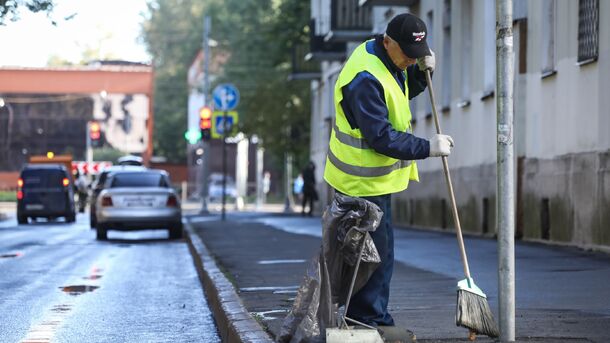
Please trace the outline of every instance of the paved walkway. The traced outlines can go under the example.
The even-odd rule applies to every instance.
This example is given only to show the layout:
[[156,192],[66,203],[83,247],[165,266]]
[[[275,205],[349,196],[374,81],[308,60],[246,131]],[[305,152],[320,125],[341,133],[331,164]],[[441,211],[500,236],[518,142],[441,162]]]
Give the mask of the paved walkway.
[[[272,336],[278,333],[283,318],[291,305],[310,258],[317,253],[320,245],[320,219],[276,214],[231,213],[226,222],[217,221],[218,217],[191,217],[190,222],[237,290],[248,311],[260,320]],[[527,244],[517,244],[517,333],[519,341],[536,342],[610,342],[610,290],[606,287],[610,279],[610,258],[606,255],[586,253],[578,250]],[[455,285],[461,273],[454,236],[447,233],[426,232],[411,230],[396,230],[397,262],[391,288],[390,310],[397,324],[413,330],[420,341],[435,342],[463,341],[467,331],[454,325],[455,301]],[[497,315],[495,240],[467,238],[467,246],[471,251],[472,269],[478,283],[490,295],[489,304]],[[482,343],[491,340],[479,339]]]

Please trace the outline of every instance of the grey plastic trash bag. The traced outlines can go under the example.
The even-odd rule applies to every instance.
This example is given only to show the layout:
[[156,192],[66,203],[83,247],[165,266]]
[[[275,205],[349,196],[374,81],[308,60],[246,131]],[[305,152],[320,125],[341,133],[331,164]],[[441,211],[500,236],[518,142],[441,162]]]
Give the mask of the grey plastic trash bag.
[[284,320],[280,334],[277,338],[277,342],[288,343],[323,342],[325,328],[338,326],[337,309],[344,305],[363,238],[365,245],[354,288],[354,294],[364,286],[380,262],[380,258],[369,232],[375,231],[379,225],[383,213],[377,205],[364,199],[352,197],[336,193],[332,203],[327,208],[322,219],[323,233],[321,251],[311,259],[308,269],[299,289],[291,310]]

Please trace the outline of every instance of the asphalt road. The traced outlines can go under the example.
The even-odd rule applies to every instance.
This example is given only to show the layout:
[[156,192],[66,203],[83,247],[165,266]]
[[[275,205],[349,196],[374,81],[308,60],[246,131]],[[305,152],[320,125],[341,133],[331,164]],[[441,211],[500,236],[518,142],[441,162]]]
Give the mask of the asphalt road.
[[79,215],[76,223],[46,222],[18,226],[14,218],[0,222],[0,332],[0,342],[219,342],[220,340],[186,244],[183,240],[167,240],[167,231],[110,232],[108,242],[96,242],[94,230],[89,229],[87,215]]

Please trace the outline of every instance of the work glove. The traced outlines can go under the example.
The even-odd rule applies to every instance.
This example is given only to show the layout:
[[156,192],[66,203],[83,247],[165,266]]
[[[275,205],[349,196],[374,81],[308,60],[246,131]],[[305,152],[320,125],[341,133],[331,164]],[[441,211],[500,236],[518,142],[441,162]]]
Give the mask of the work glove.
[[420,71],[430,70],[431,74],[434,71],[435,67],[435,56],[434,51],[430,50],[431,55],[421,57],[416,59],[416,62],[418,66]]
[[451,154],[451,149],[454,145],[454,141],[450,136],[441,134],[435,134],[430,140],[430,150],[429,157],[436,157],[447,156]]

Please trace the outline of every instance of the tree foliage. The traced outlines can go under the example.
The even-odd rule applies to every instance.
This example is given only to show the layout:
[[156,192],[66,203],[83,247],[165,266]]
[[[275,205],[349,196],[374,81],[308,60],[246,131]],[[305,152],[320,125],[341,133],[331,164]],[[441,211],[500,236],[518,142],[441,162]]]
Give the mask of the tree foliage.
[[162,155],[172,162],[181,162],[185,160],[186,152],[186,142],[183,135],[187,127],[187,114],[188,96],[187,71],[200,47],[201,35],[203,6],[200,1],[182,0],[159,0],[148,4],[150,14],[143,26],[143,40],[152,56],[155,73],[154,107],[155,119],[155,127],[153,147],[156,155]]
[[[19,20],[19,14],[20,8],[24,7],[33,12],[47,12],[48,15],[52,12],[54,5],[55,0],[0,0],[0,25],[3,25],[7,18],[13,21]],[[54,20],[52,24],[55,24]]]
[[[177,0],[159,1],[150,4],[151,14],[144,27],[144,38],[153,57],[156,73],[155,109],[157,128],[157,151],[175,152],[184,149],[184,140],[178,136],[181,147],[175,146],[170,151],[166,136],[161,131],[174,132],[180,135],[185,131],[187,95],[186,72],[201,44],[204,12],[212,17],[211,37],[220,44],[212,50],[228,52],[230,57],[221,74],[214,83],[229,82],[235,84],[240,91],[241,99],[239,106],[241,129],[248,135],[256,134],[262,139],[266,148],[279,162],[286,152],[293,152],[299,162],[306,161],[309,148],[309,116],[310,110],[309,83],[305,81],[287,81],[291,70],[291,49],[294,44],[304,42],[307,38],[305,27],[310,16],[309,1],[295,0],[210,0],[204,5],[188,0]],[[175,130],[161,127],[161,125],[172,125]]]

